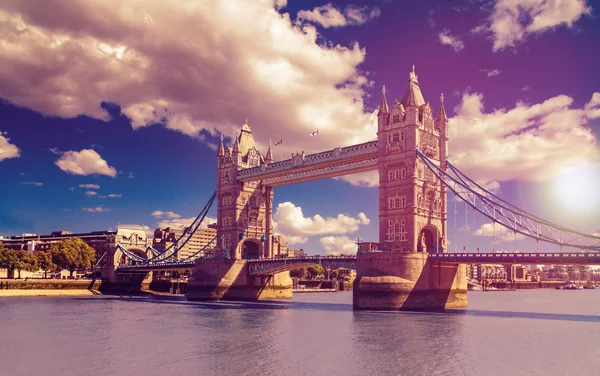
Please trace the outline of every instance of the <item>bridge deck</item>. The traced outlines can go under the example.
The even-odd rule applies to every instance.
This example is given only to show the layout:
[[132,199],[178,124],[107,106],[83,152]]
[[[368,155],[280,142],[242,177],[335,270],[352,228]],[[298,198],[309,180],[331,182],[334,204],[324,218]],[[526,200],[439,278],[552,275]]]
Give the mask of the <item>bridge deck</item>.
[[[451,253],[431,254],[427,255],[430,260],[443,263],[475,264],[535,264],[600,265],[600,253],[576,252],[578,253]],[[270,274],[285,271],[302,265],[319,264],[335,268],[343,268],[354,269],[357,257],[353,255],[341,256],[320,256],[285,257],[252,259],[247,260],[249,265],[249,272],[253,275]],[[161,270],[193,269],[196,262],[189,262],[181,263],[166,263],[131,265],[120,266],[116,271],[125,273],[129,272],[134,273]]]
[[299,155],[286,160],[240,170],[236,180],[245,182],[262,180],[263,184],[273,187],[320,179],[373,170],[377,169],[378,140],[364,143],[303,156]]

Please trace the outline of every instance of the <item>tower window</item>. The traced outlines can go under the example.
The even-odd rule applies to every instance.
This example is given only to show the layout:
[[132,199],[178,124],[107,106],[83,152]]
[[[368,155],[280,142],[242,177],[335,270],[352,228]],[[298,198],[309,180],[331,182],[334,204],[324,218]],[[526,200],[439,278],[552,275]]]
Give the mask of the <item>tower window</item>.
[[395,132],[394,134],[393,132],[393,142],[399,142],[400,138],[399,140],[399,133]]
[[395,180],[399,180],[401,175],[399,170],[395,170]]
[[393,123],[395,123],[400,122],[400,118],[399,114],[397,114],[393,116]]
[[400,177],[401,179],[405,179],[407,175],[406,173],[406,169],[401,169],[400,172]]
[[394,174],[392,170],[391,169],[388,173],[389,182],[390,181],[392,181],[394,177]]

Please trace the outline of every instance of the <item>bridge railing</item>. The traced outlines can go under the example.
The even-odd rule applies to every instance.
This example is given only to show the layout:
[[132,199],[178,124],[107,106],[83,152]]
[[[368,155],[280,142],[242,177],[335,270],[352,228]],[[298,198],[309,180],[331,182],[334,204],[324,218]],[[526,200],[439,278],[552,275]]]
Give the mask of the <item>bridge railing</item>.
[[[301,166],[309,166],[350,157],[375,153],[378,149],[378,141],[370,141],[368,142],[341,148],[337,148],[304,156]],[[290,169],[296,167],[293,162],[293,158],[281,161],[280,161],[238,171],[238,178],[242,179]]]

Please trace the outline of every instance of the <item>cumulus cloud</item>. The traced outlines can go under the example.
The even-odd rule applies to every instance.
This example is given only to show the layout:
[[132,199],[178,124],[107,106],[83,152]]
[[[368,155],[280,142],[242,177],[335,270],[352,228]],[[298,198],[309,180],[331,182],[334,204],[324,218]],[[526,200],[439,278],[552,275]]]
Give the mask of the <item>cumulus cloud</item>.
[[121,198],[122,196],[122,194],[108,194],[108,197],[111,198]]
[[97,192],[93,191],[86,191],[85,194],[89,196],[96,196],[97,194]]
[[370,171],[366,172],[332,178],[338,180],[343,180],[349,183],[354,186],[363,187],[377,187],[379,182],[379,175],[378,171]]
[[37,187],[41,187],[45,184],[41,182],[23,182],[23,184],[28,185],[32,185]]
[[98,207],[87,208],[89,207],[84,207],[82,210],[86,212],[91,212],[96,213],[107,212],[111,210],[102,206],[96,206]]
[[275,223],[275,231],[280,234],[284,235],[289,242],[292,237],[296,237],[292,243],[305,243],[307,236],[333,234],[345,234],[357,232],[361,225],[369,225],[370,219],[362,212],[355,217],[351,217],[344,214],[339,214],[335,217],[331,217],[325,218],[318,214],[311,217],[305,217],[301,207],[296,206],[290,202],[279,203],[273,216]]
[[519,233],[516,233],[508,229],[503,226],[498,224],[494,227],[493,223],[484,223],[476,230],[472,234],[477,236],[494,237],[496,243],[500,241],[512,241],[517,240],[521,240],[525,238],[525,236]]
[[65,151],[62,155],[55,163],[60,169],[70,174],[79,175],[89,175],[96,174],[105,175],[113,177],[117,175],[116,169],[108,165],[108,164],[94,149],[84,149],[78,152],[76,151]]
[[512,110],[498,109],[485,113],[483,107],[483,95],[478,93],[464,93],[461,102],[455,109],[457,116],[450,119],[450,160],[472,179],[499,182],[513,180],[544,181],[574,165],[599,161],[600,153],[597,140],[592,131],[586,126],[589,120],[600,116],[600,93],[595,93],[590,101],[582,108],[572,108],[573,99],[565,95],[558,95],[540,103],[529,105],[519,102]]
[[20,156],[20,150],[16,145],[9,143],[10,139],[6,137],[6,132],[0,132],[0,161],[11,158],[16,158]]
[[88,189],[100,189],[100,186],[96,184],[79,184],[80,189],[81,188]]
[[492,34],[494,52],[518,45],[530,34],[539,34],[563,25],[570,27],[583,16],[591,13],[591,7],[587,6],[587,0],[498,0],[486,24],[479,26],[472,31]]
[[180,218],[182,217],[178,214],[170,211],[169,212],[157,211],[154,211],[151,215],[156,218],[168,218],[173,219]]
[[331,236],[320,238],[320,243],[324,248],[327,253],[331,255],[350,254],[356,254],[357,250],[357,245],[355,244],[355,240],[349,238],[345,236],[339,237]]
[[464,47],[464,43],[457,37],[450,34],[449,30],[445,30],[441,33],[439,33],[439,39],[442,44],[451,46],[455,51],[459,51],[463,49]]
[[[164,219],[156,223],[157,228],[176,228],[180,229],[191,225],[195,219],[195,217],[186,218],[182,218],[180,216],[174,217]],[[206,227],[210,224],[216,223],[216,218],[206,217],[205,218],[200,225],[202,227]]]
[[[317,127],[319,131],[319,144],[305,146],[306,153],[367,141],[376,135],[376,116],[364,111],[365,90],[371,82],[357,68],[365,59],[365,50],[356,43],[346,46],[324,43],[315,26],[308,23],[297,23],[275,9],[285,6],[285,1],[266,1],[174,0],[170,2],[126,0],[89,1],[83,0],[57,0],[31,5],[25,1],[2,2],[0,8],[0,82],[0,96],[19,106],[30,108],[45,115],[70,118],[82,115],[105,120],[109,115],[99,106],[102,101],[118,104],[135,129],[159,123],[169,129],[208,141],[208,135],[216,136],[216,131],[232,136],[245,118],[250,118],[250,125],[260,125],[261,132],[254,133],[260,148],[265,151],[268,137],[303,140]],[[349,7],[342,12],[347,23],[356,24],[377,14],[362,8]],[[299,142],[279,146],[286,156],[303,145]]]
[[371,10],[367,7],[348,6],[342,11],[330,3],[322,6],[316,7],[312,10],[302,10],[298,12],[297,19],[299,22],[306,21],[321,25],[325,28],[333,27],[352,26],[364,24],[371,19],[376,18],[380,16],[380,9],[376,7]]

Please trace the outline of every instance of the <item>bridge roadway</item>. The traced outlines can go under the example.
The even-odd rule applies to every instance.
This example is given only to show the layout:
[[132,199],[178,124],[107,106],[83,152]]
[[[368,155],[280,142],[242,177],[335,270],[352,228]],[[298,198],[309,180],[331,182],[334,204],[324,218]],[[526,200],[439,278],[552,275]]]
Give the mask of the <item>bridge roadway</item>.
[[[429,259],[443,263],[474,264],[536,264],[559,265],[600,265],[600,253],[584,252],[569,252],[567,253],[450,253],[428,254]],[[300,267],[305,267],[316,264],[320,264],[335,269],[339,268],[356,269],[356,255],[330,256],[318,256],[311,256],[248,259],[249,275],[266,275],[285,271]],[[162,270],[170,270],[193,269],[196,262],[164,262],[150,264],[124,265],[117,268],[118,273],[135,273]]]

